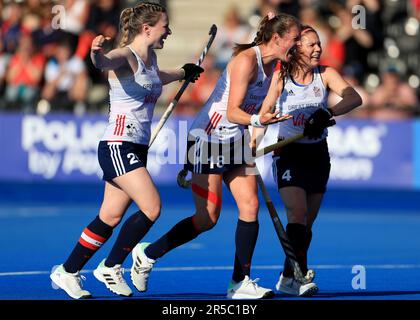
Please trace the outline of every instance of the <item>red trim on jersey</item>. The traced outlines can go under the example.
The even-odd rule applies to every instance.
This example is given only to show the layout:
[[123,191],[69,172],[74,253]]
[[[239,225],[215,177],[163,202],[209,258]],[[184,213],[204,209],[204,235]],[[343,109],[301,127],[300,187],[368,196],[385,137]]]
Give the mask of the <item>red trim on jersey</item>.
[[121,136],[123,135],[125,124],[125,120],[126,116],[124,115],[117,115],[116,125],[114,131],[114,135]]
[[112,134],[116,135],[117,134],[117,130],[119,125],[120,115],[117,115],[116,124],[114,129],[114,133]]
[[206,132],[209,136],[211,132],[214,128],[216,128],[222,117],[222,115],[216,112],[215,112],[209,122],[208,126],[206,128]]
[[205,131],[208,132],[209,128],[211,127],[212,121],[215,117],[217,114],[217,112],[215,112],[210,119],[207,126],[206,127]]
[[122,121],[118,135],[121,136],[122,136],[125,128],[125,120],[126,116],[124,116],[126,115],[122,116]]
[[205,189],[194,183],[192,185],[192,191],[199,196],[213,203],[218,207],[221,207],[222,203],[221,198],[220,198],[214,193],[206,189]]
[[218,119],[215,121],[213,128],[216,128],[218,124],[222,118],[222,115],[219,115]]

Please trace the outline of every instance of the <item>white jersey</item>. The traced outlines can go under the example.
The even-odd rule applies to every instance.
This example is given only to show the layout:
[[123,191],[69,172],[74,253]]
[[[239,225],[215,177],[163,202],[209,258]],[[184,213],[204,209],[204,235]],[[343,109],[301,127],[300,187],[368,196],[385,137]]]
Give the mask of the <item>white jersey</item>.
[[138,144],[148,145],[150,140],[151,132],[151,125],[154,109],[157,101],[162,91],[162,83],[159,77],[156,55],[152,54],[152,66],[148,69],[136,52],[132,48],[128,46],[137,59],[138,65],[138,69],[134,75],[123,78],[108,78],[110,86],[110,107],[109,122],[105,132],[101,140],[112,141],[126,141]]
[[[301,133],[303,133],[305,123],[309,116],[319,108],[327,109],[328,91],[324,85],[318,68],[313,69],[313,79],[311,83],[307,85],[302,85],[295,82],[290,76],[284,79],[285,82],[283,91],[277,101],[276,109],[280,111],[280,115],[290,114],[294,117],[283,122],[279,123],[279,129],[278,136],[279,140],[283,140]],[[315,143],[327,137],[327,130],[325,130],[321,138],[317,140],[313,139],[303,138],[297,141],[300,143]]]
[[[230,77],[226,68],[218,81],[214,90],[202,109],[197,116],[190,129],[190,135],[194,137],[199,136],[206,141],[211,141],[217,143],[226,143],[238,140],[242,137],[245,126],[229,122],[227,118],[227,109],[230,86]],[[256,52],[256,57],[258,64],[258,75],[256,81],[248,86],[248,89],[242,105],[241,109],[250,114],[258,113],[262,103],[267,94],[270,84],[272,76],[267,77],[264,72],[261,54],[259,46],[253,47]]]

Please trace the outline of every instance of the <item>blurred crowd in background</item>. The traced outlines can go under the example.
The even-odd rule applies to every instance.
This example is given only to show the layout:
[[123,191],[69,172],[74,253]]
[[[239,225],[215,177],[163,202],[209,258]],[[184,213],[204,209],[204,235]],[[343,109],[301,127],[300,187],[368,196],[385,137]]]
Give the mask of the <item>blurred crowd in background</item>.
[[[211,52],[204,61],[205,72],[195,84],[189,86],[176,109],[177,114],[194,115],[207,99],[231,56],[234,43],[252,42],[259,20],[270,11],[283,12],[296,16],[305,24],[311,25],[318,31],[323,49],[321,64],[332,66],[341,72],[349,83],[353,85],[363,98],[363,106],[350,113],[352,117],[383,119],[401,119],[420,116],[420,32],[419,28],[420,14],[420,0],[256,0],[255,9],[246,17],[240,16],[238,8],[232,6],[226,12]],[[0,111],[18,111],[26,113],[71,112],[81,115],[87,112],[108,112],[107,75],[93,67],[89,56],[91,41],[99,33],[117,40],[120,13],[123,8],[136,4],[135,0],[1,0],[0,8]],[[63,4],[66,11],[66,25],[54,28],[54,6],[58,3]],[[366,19],[354,19],[360,11],[354,11],[358,4],[366,10]],[[165,107],[176,92],[160,100],[161,107]],[[330,105],[336,103],[340,97],[330,94]],[[354,27],[354,21],[363,28]]]

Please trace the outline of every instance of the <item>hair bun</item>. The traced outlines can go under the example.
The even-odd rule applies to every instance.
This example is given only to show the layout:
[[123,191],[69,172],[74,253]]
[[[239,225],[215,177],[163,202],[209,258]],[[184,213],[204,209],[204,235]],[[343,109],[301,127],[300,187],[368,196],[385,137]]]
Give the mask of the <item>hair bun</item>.
[[268,19],[269,20],[270,20],[276,17],[276,14],[271,11],[270,12],[269,11],[267,15]]

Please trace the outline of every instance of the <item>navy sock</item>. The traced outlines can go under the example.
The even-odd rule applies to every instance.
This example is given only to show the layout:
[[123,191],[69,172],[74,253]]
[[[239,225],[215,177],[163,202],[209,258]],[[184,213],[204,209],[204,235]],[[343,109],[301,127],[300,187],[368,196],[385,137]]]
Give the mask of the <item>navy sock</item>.
[[303,263],[307,271],[308,267],[307,258],[308,252],[312,238],[312,230],[308,229],[306,230],[305,245],[305,254]]
[[[306,275],[307,271],[306,259],[307,245],[307,237],[306,226],[301,224],[295,223],[289,223],[286,228],[286,232],[293,248],[295,251],[297,259],[303,275]],[[293,270],[290,266],[287,257],[284,262],[284,266],[283,275],[286,277],[293,277]]]
[[74,273],[80,271],[83,267],[98,249],[110,238],[112,234],[113,228],[100,220],[98,215],[84,230],[78,242],[70,255],[67,260],[63,265],[65,270],[70,273]]
[[156,259],[160,258],[165,254],[175,248],[196,238],[200,233],[194,225],[193,217],[189,217],[184,219],[178,223],[168,232],[159,239],[153,243],[148,246],[145,250],[146,256],[152,259]]
[[259,225],[258,221],[248,222],[243,221],[238,219],[236,231],[235,236],[235,241],[236,249],[235,256],[234,269],[232,279],[233,281],[238,282],[242,281],[246,275],[250,275],[251,262],[258,236],[259,229]]
[[139,210],[125,221],[120,231],[117,239],[108,257],[105,262],[105,266],[109,267],[113,267],[117,264],[122,264],[128,255],[132,250],[146,234],[150,229],[153,225],[154,222],[149,219],[143,212]]

